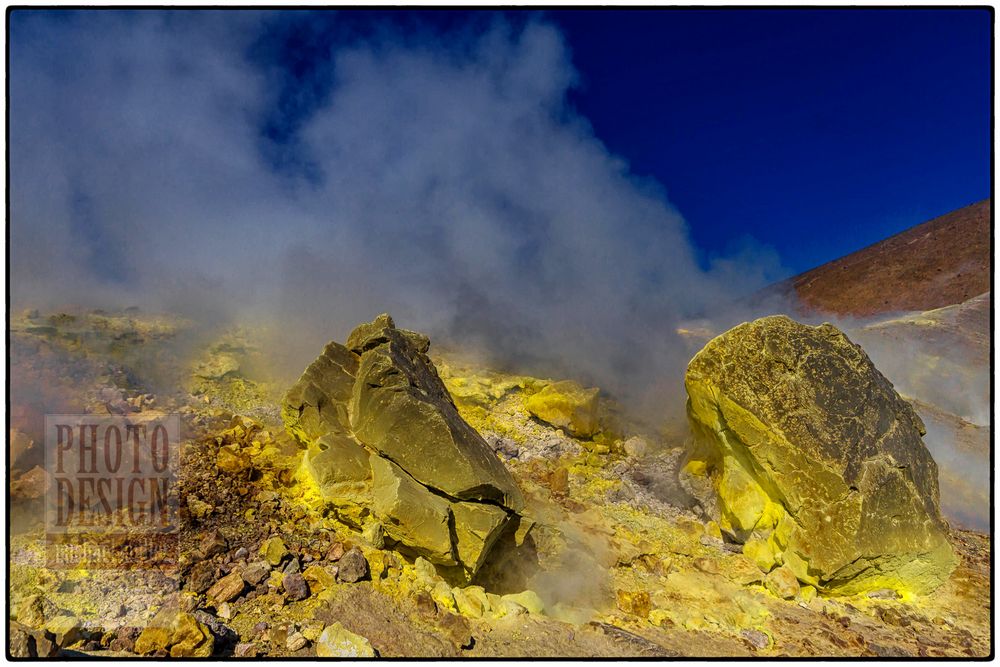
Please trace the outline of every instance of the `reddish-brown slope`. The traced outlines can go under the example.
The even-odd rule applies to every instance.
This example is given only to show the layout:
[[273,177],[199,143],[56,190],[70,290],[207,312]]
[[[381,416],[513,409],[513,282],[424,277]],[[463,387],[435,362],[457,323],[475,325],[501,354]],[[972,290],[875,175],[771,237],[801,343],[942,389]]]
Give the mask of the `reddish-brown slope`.
[[878,243],[789,279],[775,286],[775,291],[795,294],[807,310],[841,315],[867,316],[891,312],[929,310],[963,302],[990,289],[991,263],[990,240],[990,200],[985,200],[921,224]]

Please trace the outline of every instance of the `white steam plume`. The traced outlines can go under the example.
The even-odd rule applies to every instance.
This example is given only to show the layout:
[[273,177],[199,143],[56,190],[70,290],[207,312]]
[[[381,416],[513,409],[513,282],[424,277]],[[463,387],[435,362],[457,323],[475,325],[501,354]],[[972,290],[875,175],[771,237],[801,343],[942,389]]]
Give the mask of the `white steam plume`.
[[272,106],[278,74],[250,61],[245,53],[272,15],[246,13],[100,13],[63,14],[58,21],[38,13],[15,13],[11,31],[11,283],[14,307],[77,304],[104,306],[136,304],[194,315],[198,320],[268,322],[279,332],[272,354],[294,376],[328,339],[342,339],[354,324],[389,310],[399,324],[521,364],[523,370],[570,375],[655,411],[682,408],[681,372],[691,355],[675,328],[690,318],[721,315],[734,297],[750,292],[779,275],[775,253],[746,244],[739,254],[700,266],[681,216],[671,207],[660,184],[632,176],[625,162],[611,154],[566,100],[577,76],[559,31],[537,20],[517,29],[500,18],[485,32],[458,31],[414,45],[396,35],[330,47],[329,93],[295,133],[294,164],[309,165],[310,178],[266,160],[260,122]]

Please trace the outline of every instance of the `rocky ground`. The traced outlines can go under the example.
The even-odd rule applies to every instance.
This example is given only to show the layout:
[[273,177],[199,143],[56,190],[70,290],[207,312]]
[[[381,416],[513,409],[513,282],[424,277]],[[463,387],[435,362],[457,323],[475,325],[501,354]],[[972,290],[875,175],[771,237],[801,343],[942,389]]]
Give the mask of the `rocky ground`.
[[[723,538],[712,498],[698,477],[682,470],[688,448],[683,436],[643,432],[620,416],[615,406],[592,395],[570,396],[593,409],[560,421],[557,398],[577,390],[551,380],[506,374],[430,353],[460,413],[484,438],[515,479],[534,527],[521,547],[500,542],[471,582],[438,572],[428,561],[387,548],[380,534],[352,529],[327,509],[302,465],[305,449],[284,429],[278,409],[285,389],[254,373],[253,332],[228,332],[206,339],[185,337],[188,322],[124,312],[15,316],[11,323],[11,459],[10,650],[13,655],[192,656],[408,656],[465,657],[522,656],[987,656],[990,652],[990,536],[952,528],[947,537],[960,561],[946,583],[929,595],[880,589],[850,596],[829,595],[764,573],[738,546]],[[134,414],[157,411],[181,414],[185,439],[176,491],[180,510],[175,562],[85,563],[74,569],[47,568],[39,499],[47,481],[40,466],[41,415],[57,410]]]

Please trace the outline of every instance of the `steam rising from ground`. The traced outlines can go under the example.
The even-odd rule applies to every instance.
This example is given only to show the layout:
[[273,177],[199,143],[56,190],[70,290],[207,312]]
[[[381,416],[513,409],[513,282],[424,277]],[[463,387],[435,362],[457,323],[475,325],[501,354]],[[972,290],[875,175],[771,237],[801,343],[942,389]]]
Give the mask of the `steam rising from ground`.
[[11,287],[14,306],[129,305],[179,312],[205,324],[234,321],[269,326],[273,334],[270,356],[290,378],[330,339],[342,340],[353,325],[388,310],[400,324],[516,364],[522,370],[573,376],[656,410],[683,405],[679,378],[691,352],[674,330],[687,318],[723,313],[731,299],[768,283],[781,269],[774,253],[750,243],[735,256],[699,262],[682,220],[658,183],[639,179],[595,137],[588,123],[567,104],[566,94],[577,78],[559,31],[539,21],[516,28],[499,19],[485,30],[423,35],[419,43],[390,31],[343,46],[325,44],[318,84],[296,92],[305,111],[276,133],[264,131],[289,73],[246,57],[253,44],[278,17],[251,13],[100,13],[62,15],[15,13],[11,33]]

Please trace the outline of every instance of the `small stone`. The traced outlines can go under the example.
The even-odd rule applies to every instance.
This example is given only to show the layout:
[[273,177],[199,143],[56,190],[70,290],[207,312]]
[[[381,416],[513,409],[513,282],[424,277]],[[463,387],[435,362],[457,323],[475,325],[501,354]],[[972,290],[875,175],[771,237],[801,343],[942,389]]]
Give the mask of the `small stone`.
[[456,603],[452,589],[445,581],[438,581],[432,589],[431,594],[433,601],[441,608],[452,610],[456,610]]
[[57,592],[62,593],[72,593],[76,592],[79,586],[79,582],[72,580],[66,579],[68,580],[61,581],[58,586]]
[[425,558],[418,556],[414,562],[414,566],[418,579],[426,583],[431,583],[439,579],[435,566]]
[[694,563],[695,568],[702,572],[709,574],[719,574],[720,570],[717,561],[707,558],[701,557],[695,559],[693,565]]
[[294,652],[304,648],[308,645],[308,640],[299,632],[294,632],[293,634],[289,635],[286,641],[286,647],[289,651]]
[[764,573],[769,572],[776,564],[775,555],[768,541],[753,537],[744,543],[742,549],[742,553]]
[[239,445],[234,444],[221,447],[218,452],[216,460],[217,467],[224,472],[235,475],[242,473],[248,469],[251,463],[248,455],[240,451]]
[[389,558],[389,554],[381,550],[377,550],[369,553],[367,557],[369,574],[373,581],[383,578],[387,573],[389,565],[388,562]]
[[198,595],[192,591],[185,591],[178,600],[178,609],[182,612],[193,612],[199,605],[201,601]]
[[634,615],[644,619],[648,617],[652,607],[650,597],[648,593],[644,591],[634,591],[618,590],[616,593],[617,605],[620,610],[628,614]]
[[383,549],[385,542],[385,534],[383,526],[380,522],[375,522],[366,526],[362,534],[363,539],[376,549]]
[[475,641],[471,631],[468,619],[458,614],[446,614],[439,616],[436,620],[436,624],[444,636],[448,637],[456,648],[466,650],[472,647]]
[[500,617],[509,616],[511,617],[523,615],[528,613],[528,611],[525,607],[510,599],[504,599],[502,596],[498,604],[494,606],[496,616]]
[[311,565],[305,569],[302,575],[308,585],[311,592],[317,594],[334,586],[336,582],[336,576],[330,572],[328,568],[318,565]]
[[200,542],[199,549],[205,558],[210,558],[225,551],[228,545],[225,539],[218,530],[213,530],[204,537]]
[[186,575],[185,584],[185,589],[199,593],[203,593],[211,587],[215,579],[215,567],[210,563],[206,561],[200,561],[195,563]]
[[249,642],[242,642],[237,644],[234,649],[234,657],[243,658],[253,658],[258,656],[259,651],[255,643]]
[[338,565],[338,579],[345,582],[352,583],[363,580],[368,574],[368,562],[359,548],[355,547],[346,552],[339,560]]
[[553,471],[549,477],[549,486],[553,495],[564,497],[568,495],[569,491],[569,471],[567,467],[561,466]]
[[467,597],[476,601],[483,609],[484,613],[489,612],[493,606],[488,594],[482,586],[472,585],[464,588],[463,591]]
[[288,550],[280,537],[275,536],[265,541],[262,545],[259,552],[264,559],[273,566],[278,566],[288,554]]
[[286,645],[289,634],[289,629],[287,625],[283,624],[279,624],[271,628],[267,634],[267,638],[273,645],[280,646]]
[[206,657],[210,656],[214,647],[214,638],[208,629],[190,614],[182,613],[176,616],[171,628],[172,632],[170,640],[170,656],[175,658],[182,657]]
[[867,598],[882,600],[893,600],[900,599],[901,596],[895,590],[883,588],[871,591],[867,594]]
[[538,614],[543,614],[545,606],[544,603],[535,591],[527,590],[520,593],[504,595],[501,599],[512,601],[525,608],[529,613]]
[[326,557],[328,561],[334,562],[339,561],[345,552],[345,548],[342,542],[335,542],[328,551]]
[[282,571],[285,574],[296,573],[301,571],[299,561],[294,555],[286,565]]
[[647,569],[658,576],[665,577],[669,575],[673,569],[673,562],[671,558],[649,554],[639,559]]
[[8,647],[9,655],[14,658],[50,658],[58,655],[59,650],[53,639],[52,634],[44,630],[34,630],[15,622],[9,624]]
[[36,649],[34,639],[25,628],[10,628],[8,643],[8,652],[11,658],[33,658],[37,657]]
[[414,598],[418,613],[426,617],[434,617],[437,613],[437,606],[432,596],[426,591],[418,591]]
[[187,500],[187,505],[189,510],[197,519],[202,520],[208,516],[212,511],[214,509],[212,505],[203,501],[195,495],[190,495]]
[[480,601],[472,596],[467,595],[463,589],[455,588],[452,593],[457,611],[464,616],[474,618],[478,618],[482,617],[484,609]]
[[283,589],[282,588],[282,581],[284,574],[278,570],[272,570],[270,573],[268,578],[265,583],[267,589],[271,592]]
[[318,639],[316,645],[316,655],[321,658],[329,657],[368,658],[375,657],[375,653],[369,641],[365,638],[346,630],[339,622],[335,623],[325,628]]
[[237,560],[245,560],[249,555],[249,551],[245,547],[241,547],[237,549],[233,556]]
[[766,588],[773,594],[778,597],[784,599],[791,599],[798,595],[800,587],[797,578],[790,568],[783,565],[767,574],[764,580]]
[[219,603],[233,600],[243,592],[246,583],[239,572],[232,572],[215,583],[206,593],[207,597]]
[[249,584],[255,586],[259,584],[267,578],[271,570],[271,565],[266,561],[258,561],[248,565],[242,572],[242,578]]
[[600,428],[598,417],[598,389],[586,389],[571,381],[562,381],[549,384],[540,391],[530,396],[525,402],[526,409],[534,416],[556,427],[563,428],[575,437],[588,438],[594,435]]
[[648,449],[648,444],[645,439],[637,436],[634,436],[627,439],[623,444],[623,449],[627,455],[633,458],[640,458],[645,455]]
[[674,623],[667,611],[662,609],[653,609],[650,613],[648,619],[651,624],[658,627],[671,627]]
[[305,599],[309,594],[309,588],[302,574],[296,572],[283,575],[282,585],[288,599],[296,601]]
[[134,652],[135,641],[128,638],[116,637],[110,643],[108,647],[110,651],[121,652],[128,652],[130,653]]
[[744,629],[741,633],[741,637],[751,646],[756,649],[760,650],[768,648],[770,644],[770,639],[767,634],[759,630],[753,629]]
[[717,521],[711,520],[706,525],[706,535],[717,540],[722,541],[723,537],[720,527]]
[[322,621],[314,620],[305,623],[301,630],[301,632],[308,641],[313,642],[317,640],[321,634],[324,628],[324,624]]
[[147,655],[158,651],[165,650],[169,647],[171,638],[171,629],[170,624],[173,620],[170,616],[171,612],[163,609],[153,620],[150,625],[144,628],[134,644],[134,651],[140,655]]
[[231,606],[228,602],[223,602],[217,609],[218,616],[223,619],[227,620],[231,620],[234,614],[233,613]]

